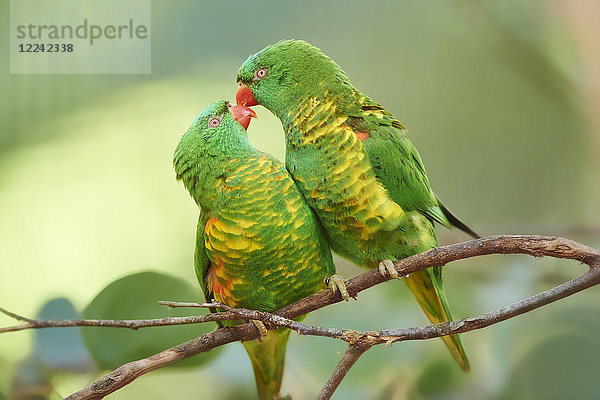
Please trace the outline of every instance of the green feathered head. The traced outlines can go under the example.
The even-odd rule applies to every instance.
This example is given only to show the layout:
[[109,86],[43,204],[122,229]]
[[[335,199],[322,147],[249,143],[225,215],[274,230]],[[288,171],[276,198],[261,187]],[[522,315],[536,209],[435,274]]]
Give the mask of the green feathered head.
[[260,104],[268,109],[281,118],[292,107],[298,104],[300,99],[309,95],[313,96],[340,89],[340,85],[350,86],[346,76],[339,66],[319,49],[304,41],[298,40],[282,40],[250,56],[242,65],[237,73],[238,89],[236,100],[238,104],[249,106]]
[[209,163],[214,159],[231,158],[235,157],[242,152],[252,148],[249,142],[245,131],[252,117],[257,117],[253,110],[243,106],[233,106],[228,101],[222,100],[211,104],[199,114],[181,139],[175,151],[174,164],[178,178],[187,171],[200,165]]

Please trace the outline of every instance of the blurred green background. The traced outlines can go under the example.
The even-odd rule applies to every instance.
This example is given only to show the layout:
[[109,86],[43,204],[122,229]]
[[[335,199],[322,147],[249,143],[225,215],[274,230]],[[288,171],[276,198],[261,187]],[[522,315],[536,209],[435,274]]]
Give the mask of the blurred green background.
[[[0,306],[27,316],[36,316],[48,301],[59,298],[72,315],[79,314],[100,291],[115,279],[146,270],[176,275],[197,289],[192,263],[197,208],[173,173],[171,155],[182,134],[205,106],[217,99],[234,99],[236,70],[249,54],[283,38],[302,38],[321,48],[344,68],[354,85],[390,110],[405,126],[424,159],[432,185],[448,207],[481,234],[529,233],[565,236],[600,248],[600,63],[598,5],[595,1],[526,0],[485,1],[455,0],[252,2],[152,1],[152,75],[8,75],[8,29],[3,29],[0,122]],[[599,398],[595,362],[600,350],[599,288],[594,288],[571,298],[492,327],[463,335],[474,371],[462,374],[439,340],[408,342],[373,349],[360,359],[333,397],[337,399],[500,399]],[[584,271],[576,263],[516,256],[493,256],[454,263],[445,269],[446,291],[456,318],[489,311],[555,285]],[[112,395],[113,399],[252,399],[255,391],[250,365],[240,343],[228,345],[213,361],[201,367],[152,372]],[[0,398],[63,398],[99,376],[80,343],[74,338],[69,369],[50,363],[53,373],[40,372],[39,339],[32,331],[0,335]],[[404,286],[393,281],[361,294],[359,300],[326,308],[307,317],[307,324],[366,330],[424,325],[427,321]],[[328,338],[291,335],[282,391],[297,400],[313,398],[328,378],[346,345]],[[254,145],[282,159],[285,146],[279,120],[261,108],[248,133]],[[467,239],[458,233],[439,229],[442,244]],[[361,271],[339,259],[339,270],[347,279]],[[9,3],[0,4],[3,21],[8,28]],[[16,323],[0,314],[0,327]]]

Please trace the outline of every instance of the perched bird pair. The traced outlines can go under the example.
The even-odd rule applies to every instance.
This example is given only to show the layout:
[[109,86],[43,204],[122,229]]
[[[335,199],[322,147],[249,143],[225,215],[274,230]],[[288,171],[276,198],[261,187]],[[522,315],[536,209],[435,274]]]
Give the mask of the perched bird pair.
[[[379,269],[382,274],[398,278],[392,262],[438,246],[434,222],[456,227],[477,238],[477,235],[447,210],[432,191],[419,154],[406,136],[404,127],[384,108],[354,88],[341,68],[318,49],[303,41],[284,40],[265,48],[247,59],[237,73],[236,107],[224,101],[214,103],[202,112],[180,141],[175,154],[175,170],[201,209],[196,248],[196,270],[207,299],[215,299],[227,305],[268,311],[273,311],[323,288],[328,277],[331,288],[347,298],[343,281],[336,275],[329,248],[360,266]],[[260,399],[270,399],[278,396],[282,377],[285,346],[289,331],[279,329],[271,332],[260,342],[244,343],[252,362]],[[286,166],[251,146],[244,132],[254,112],[246,107],[265,106],[281,120],[286,138]],[[442,285],[441,266],[402,277],[431,322],[440,323],[452,319]],[[469,370],[469,363],[459,336],[443,336],[444,342],[462,369]]]

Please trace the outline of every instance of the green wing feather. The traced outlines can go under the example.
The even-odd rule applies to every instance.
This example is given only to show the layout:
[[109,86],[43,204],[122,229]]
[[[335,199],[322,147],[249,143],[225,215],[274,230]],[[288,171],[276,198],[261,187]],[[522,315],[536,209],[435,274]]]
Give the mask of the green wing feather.
[[417,211],[447,226],[449,223],[439,208],[436,198],[430,186],[420,155],[404,133],[404,127],[380,106],[365,98],[362,105],[348,121],[356,132],[367,132],[369,136],[363,143],[364,149],[368,155],[377,178],[388,191],[391,198],[405,210],[410,211]]
[[369,132],[369,138],[363,142],[365,150],[368,155],[377,178],[388,191],[392,199],[406,211],[416,210],[426,217],[447,227],[455,227],[475,238],[480,237],[449,211],[439,200],[431,188],[424,165],[418,152],[406,135],[404,126],[382,107],[365,96],[356,104],[360,104],[349,119],[349,123],[356,132]]

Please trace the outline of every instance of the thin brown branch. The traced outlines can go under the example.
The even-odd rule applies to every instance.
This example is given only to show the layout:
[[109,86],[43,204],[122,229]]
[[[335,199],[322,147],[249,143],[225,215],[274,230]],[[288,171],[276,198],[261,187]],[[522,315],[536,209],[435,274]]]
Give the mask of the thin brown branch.
[[339,385],[350,369],[360,357],[365,352],[373,346],[363,342],[357,342],[355,343],[350,343],[347,350],[340,361],[326,384],[317,397],[317,400],[329,400]]
[[141,328],[163,326],[173,326],[189,324],[193,324],[216,321],[240,319],[238,314],[228,312],[196,316],[176,317],[169,317],[154,319],[128,320],[111,320],[89,319],[66,320],[60,319],[45,320],[35,319],[29,319],[1,308],[0,312],[18,320],[28,321],[26,324],[17,325],[0,328],[0,333],[13,332],[28,329],[57,328],[62,327],[82,327],[84,326],[120,328],[126,328],[136,330]]
[[582,275],[556,287],[532,296],[495,311],[468,318],[428,326],[420,328],[394,329],[381,331],[380,343],[410,340],[420,340],[481,329],[531,311],[554,302],[591,287],[600,284],[600,268],[594,267]]
[[134,320],[110,320],[88,319],[66,320],[61,319],[43,320],[27,318],[0,308],[0,312],[19,320],[30,321],[26,324],[18,325],[0,328],[0,333],[10,332],[28,329],[76,327],[92,327],[125,328],[135,330],[148,327],[165,326],[172,326],[229,320],[260,320],[266,323],[291,329],[301,334],[335,337],[339,337],[342,331],[310,326],[270,313],[246,309],[230,307],[215,301],[211,303],[197,303],[181,302],[159,301],[160,305],[167,305],[172,308],[185,307],[208,308],[219,308],[227,311],[197,316],[175,317],[168,317],[156,319]]
[[171,308],[210,308],[214,306],[209,305],[213,303],[206,303],[186,302],[164,301],[158,301],[158,304],[167,306]]
[[423,340],[481,329],[552,303],[593,286],[600,284],[600,267],[593,267],[583,274],[558,286],[492,312],[482,314],[475,316],[422,327],[394,329],[375,331],[361,331],[313,326],[308,325],[273,314],[254,310],[240,309],[225,306],[217,302],[204,305],[206,306],[223,308],[237,315],[239,319],[253,319],[262,321],[269,324],[286,327],[303,335],[320,336],[343,340],[350,344],[361,343],[371,345],[384,344],[388,345],[395,342],[411,340]]
[[233,319],[248,320],[259,320],[268,325],[281,326],[293,330],[302,335],[321,336],[340,339],[351,342],[353,340],[349,339],[352,331],[347,331],[335,328],[327,328],[307,325],[282,316],[271,313],[239,308],[231,307],[215,301],[211,303],[200,304],[202,307],[211,308],[218,308],[226,310],[226,312],[234,314],[238,317]]
[[[367,340],[379,343],[407,340],[425,339],[482,328],[534,309],[600,283],[600,252],[591,248],[563,238],[536,236],[506,235],[478,239],[467,242],[436,248],[404,259],[395,263],[396,269],[401,276],[433,266],[441,266],[456,260],[490,254],[525,254],[537,257],[547,256],[575,260],[590,266],[590,270],[579,277],[550,290],[494,312],[475,317],[422,328],[414,328],[376,332],[360,332],[304,326],[302,334],[318,334],[310,329],[320,330],[322,336],[338,337],[351,343],[363,343]],[[259,336],[253,324],[245,324],[234,327],[223,328],[147,358],[129,363],[115,370],[68,397],[70,399],[99,399],[130,383],[141,375],[171,363],[234,341],[255,339]],[[254,314],[255,319],[265,319],[277,316],[290,320],[304,314],[343,300],[327,289],[292,304],[268,315]],[[360,292],[387,280],[377,270],[371,270],[346,282],[348,291],[353,298]],[[274,324],[286,322],[273,320]],[[237,309],[237,319],[241,315]],[[326,335],[324,330],[330,331]]]
[[0,308],[0,312],[10,317],[20,321],[24,321],[30,323],[34,322],[33,320],[20,315],[9,311],[1,307]]

